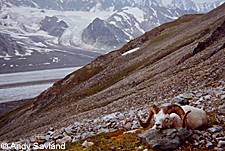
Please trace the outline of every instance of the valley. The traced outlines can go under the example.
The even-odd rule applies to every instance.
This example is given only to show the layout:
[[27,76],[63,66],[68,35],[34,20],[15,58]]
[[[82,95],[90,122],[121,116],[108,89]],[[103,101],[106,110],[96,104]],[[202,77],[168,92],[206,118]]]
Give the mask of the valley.
[[20,72],[8,74],[0,74],[0,103],[11,101],[15,101],[19,100],[28,99],[35,97],[48,88],[55,82],[61,79],[70,73],[77,70],[82,67],[75,67],[71,68],[56,69],[46,70],[35,71],[25,72]]

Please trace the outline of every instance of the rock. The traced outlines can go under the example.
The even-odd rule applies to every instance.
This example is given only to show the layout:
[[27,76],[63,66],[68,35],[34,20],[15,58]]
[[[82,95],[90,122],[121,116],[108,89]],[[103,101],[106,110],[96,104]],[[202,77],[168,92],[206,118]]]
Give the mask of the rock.
[[89,133],[87,132],[85,132],[81,134],[81,139],[85,139],[85,138],[89,137]]
[[193,99],[193,94],[191,93],[186,93],[178,95],[183,98],[188,100]]
[[212,126],[214,127],[208,128],[208,130],[209,132],[214,133],[219,132],[223,130],[223,127],[216,125]]
[[47,141],[52,137],[50,135],[46,135],[45,138]]
[[48,130],[53,132],[54,130],[54,128],[52,127]]
[[52,137],[54,140],[61,139],[65,136],[62,134],[56,134],[58,135],[53,135]]
[[47,135],[51,136],[52,135],[54,134],[54,131],[50,131],[50,129],[47,133]]
[[123,120],[125,117],[122,113],[118,112],[116,116],[117,116],[119,120]]
[[139,122],[135,121],[133,121],[131,129],[135,129],[139,128]]
[[68,127],[64,129],[66,134],[70,136],[75,134],[74,129],[73,131],[72,127]]
[[197,92],[196,95],[196,97],[201,97],[203,94],[201,92]]
[[36,137],[35,135],[35,141],[33,141],[39,144],[42,144],[46,142],[47,140],[45,136],[41,135],[37,135]]
[[112,128],[116,127],[116,123],[117,124],[114,120],[113,122],[110,122],[106,124],[107,129],[108,128]]
[[150,129],[138,135],[141,139],[144,142],[150,144],[153,149],[166,150],[172,150],[178,148],[181,144],[183,142],[190,136],[190,131],[189,131],[185,129],[170,129],[160,130]]
[[211,142],[207,142],[206,146],[207,148],[211,148],[213,145],[213,143]]
[[176,102],[175,103],[182,105],[189,105],[189,100],[183,98],[179,96],[177,96],[172,99]]
[[117,118],[116,113],[111,113],[113,114],[106,115],[103,117],[102,118],[103,121],[106,122],[111,122],[116,121]]
[[220,140],[217,145],[218,148],[222,148],[225,147],[225,141]]
[[36,137],[32,136],[31,138],[30,136],[30,141],[31,143],[35,143],[36,141]]
[[130,130],[132,126],[133,125],[129,122],[125,124],[124,127],[125,129]]
[[202,97],[199,97],[201,98],[197,101],[201,102],[204,102],[204,98]]
[[143,150],[143,146],[138,146],[140,147],[136,147],[136,150]]
[[217,151],[224,151],[224,149],[222,148],[215,147],[214,150]]
[[90,147],[94,145],[94,143],[92,142],[88,142],[86,139],[82,144],[82,146],[88,148],[86,147]]
[[220,137],[216,138],[219,142],[219,140],[225,141],[225,137]]
[[223,95],[221,95],[220,98],[221,100],[225,100],[225,94]]
[[194,104],[199,105],[201,104],[201,101],[199,100],[195,102],[194,103]]
[[215,133],[211,136],[215,139],[217,139],[219,137],[223,137],[225,135],[223,133],[219,132]]
[[72,142],[72,138],[70,136],[66,136],[61,139],[56,140],[56,143],[61,144],[65,143]]
[[225,104],[223,104],[218,107],[218,112],[221,113],[225,113]]
[[102,128],[98,130],[98,133],[108,133],[109,131],[110,130],[106,128]]
[[207,95],[205,96],[204,97],[205,100],[210,100],[211,99],[211,95]]

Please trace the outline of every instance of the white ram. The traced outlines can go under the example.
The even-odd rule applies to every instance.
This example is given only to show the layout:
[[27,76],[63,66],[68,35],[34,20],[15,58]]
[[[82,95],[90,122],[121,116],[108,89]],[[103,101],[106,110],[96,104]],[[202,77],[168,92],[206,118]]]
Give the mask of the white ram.
[[151,125],[153,125],[152,129],[159,129],[172,128],[185,127],[189,129],[195,129],[200,128],[207,125],[208,121],[206,112],[204,110],[191,106],[187,105],[183,106],[180,106],[176,104],[172,104],[164,106],[160,107],[160,108],[155,105],[154,105],[150,107],[147,119],[144,123],[139,116],[137,116],[138,120],[139,120],[140,124],[143,128],[147,128]]

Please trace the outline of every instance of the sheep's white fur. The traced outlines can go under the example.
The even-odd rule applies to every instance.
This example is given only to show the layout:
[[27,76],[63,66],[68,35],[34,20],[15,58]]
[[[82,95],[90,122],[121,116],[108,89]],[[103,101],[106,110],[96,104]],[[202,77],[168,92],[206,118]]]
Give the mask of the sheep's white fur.
[[[181,107],[184,111],[186,114],[188,111],[192,111],[187,115],[186,120],[186,127],[192,129],[196,129],[201,127],[205,125],[207,125],[208,121],[206,112],[203,110],[192,106],[186,105],[185,106],[181,106]],[[183,121],[178,115],[174,113],[170,114],[165,114],[162,109],[156,114],[155,113],[153,117],[154,121],[154,124],[152,128],[153,129],[169,128],[174,127],[172,128],[177,128],[182,127],[183,123]],[[164,121],[167,119],[167,122]]]
[[185,113],[189,111],[191,111],[187,116],[187,127],[191,129],[195,129],[199,128],[203,126],[206,126],[208,124],[208,120],[206,112],[203,110],[192,106],[186,105],[185,106],[181,106],[182,108],[185,112]]

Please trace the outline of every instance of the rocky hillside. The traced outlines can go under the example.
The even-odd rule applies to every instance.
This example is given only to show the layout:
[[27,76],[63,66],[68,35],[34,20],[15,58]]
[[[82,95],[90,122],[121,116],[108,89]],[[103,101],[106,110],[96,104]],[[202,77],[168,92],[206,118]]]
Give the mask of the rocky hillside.
[[[201,95],[194,94],[196,98],[191,98],[193,105],[204,107],[204,100],[207,100],[206,107],[208,112],[212,112],[217,115],[224,115],[224,97],[225,65],[225,4],[204,15],[186,15],[172,22],[164,24],[146,33],[140,37],[126,44],[120,49],[99,57],[91,63],[87,65],[57,82],[50,88],[31,101],[1,117],[0,122],[0,140],[16,140],[45,132],[51,127],[58,129],[84,121],[117,112],[130,112],[130,110],[148,106],[154,103],[160,103],[171,102],[173,97],[177,96],[185,92],[192,92],[196,93],[203,91]],[[206,97],[209,92],[203,89],[219,89],[217,94],[212,94]],[[216,97],[217,102],[213,103],[212,95]]]

